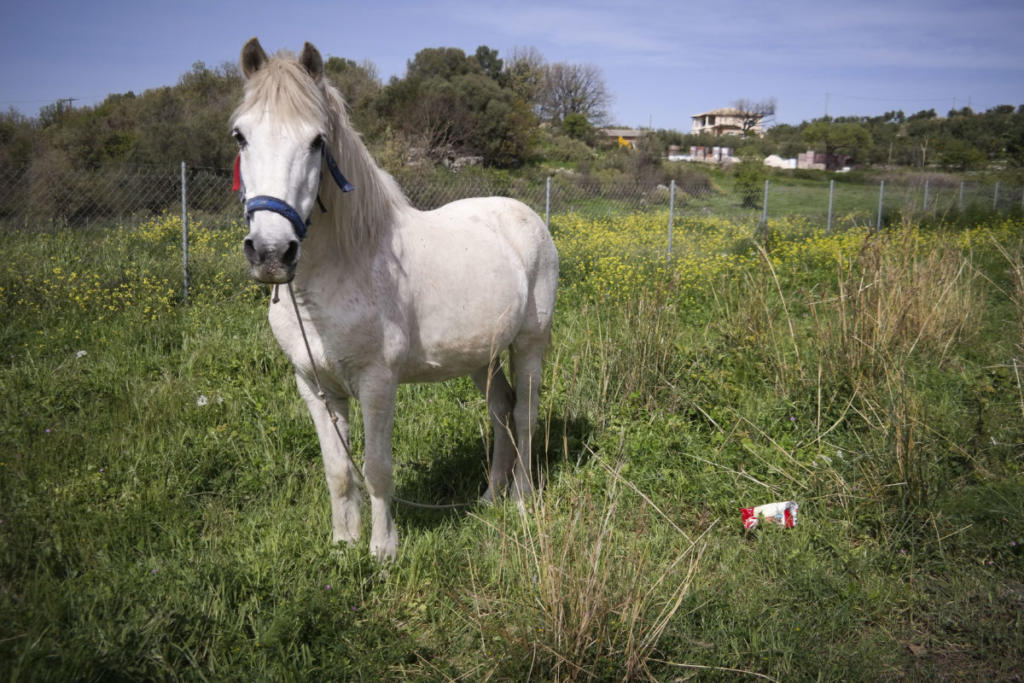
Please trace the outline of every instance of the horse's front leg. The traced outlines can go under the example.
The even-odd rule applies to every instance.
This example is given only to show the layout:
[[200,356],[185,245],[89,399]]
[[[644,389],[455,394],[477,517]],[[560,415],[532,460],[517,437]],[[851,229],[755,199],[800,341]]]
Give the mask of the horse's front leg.
[[393,481],[391,447],[397,389],[397,382],[389,377],[365,378],[360,384],[359,400],[361,405],[364,424],[365,452],[363,473],[371,504],[372,524],[370,551],[379,560],[393,560],[397,557],[398,538],[391,512],[391,500],[393,492]]
[[[329,412],[315,385],[302,375],[296,375],[298,390],[306,403],[317,430],[332,509],[332,542],[344,541],[350,543],[357,541],[361,532],[360,513],[360,500],[354,464],[351,459],[349,433],[349,399],[326,396],[332,408]],[[336,425],[332,420],[331,411],[337,420]]]

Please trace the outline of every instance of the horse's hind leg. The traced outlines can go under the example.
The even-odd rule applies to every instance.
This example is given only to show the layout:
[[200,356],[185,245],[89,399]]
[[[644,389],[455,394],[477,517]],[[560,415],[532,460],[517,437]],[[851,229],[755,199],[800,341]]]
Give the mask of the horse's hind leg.
[[532,435],[536,427],[539,404],[539,391],[542,373],[542,365],[547,336],[545,332],[541,339],[517,340],[510,350],[511,361],[515,382],[514,420],[516,427],[516,456],[513,471],[513,498],[520,501],[530,497],[533,491],[531,464]]
[[515,401],[515,395],[500,364],[497,360],[492,364],[471,374],[473,381],[486,398],[493,428],[494,444],[487,491],[483,494],[483,500],[492,501],[504,493],[511,475],[515,456],[513,409]]

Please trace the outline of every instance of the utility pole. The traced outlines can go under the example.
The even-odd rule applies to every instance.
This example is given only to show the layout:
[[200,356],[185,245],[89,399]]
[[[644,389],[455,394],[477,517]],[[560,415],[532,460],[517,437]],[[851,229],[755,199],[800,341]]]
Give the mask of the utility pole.
[[79,98],[75,98],[68,97],[66,98],[59,98],[56,102],[56,108],[55,117],[58,123],[63,123],[64,114],[68,111],[72,109],[72,103]]

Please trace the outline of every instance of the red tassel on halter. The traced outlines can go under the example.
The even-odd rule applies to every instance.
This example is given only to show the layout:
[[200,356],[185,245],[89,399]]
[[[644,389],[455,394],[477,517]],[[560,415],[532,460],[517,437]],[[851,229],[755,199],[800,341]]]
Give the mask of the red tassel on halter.
[[236,158],[234,162],[234,170],[232,190],[234,192],[238,192],[241,188],[240,161],[240,153]]

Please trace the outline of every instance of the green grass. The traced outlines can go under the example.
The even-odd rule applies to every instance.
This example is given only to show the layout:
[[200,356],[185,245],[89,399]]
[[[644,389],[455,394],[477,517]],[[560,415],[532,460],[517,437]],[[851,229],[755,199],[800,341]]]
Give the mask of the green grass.
[[[180,305],[175,220],[166,218],[132,232],[5,233],[5,257],[0,268],[0,402],[0,672],[9,680],[597,680],[702,678],[845,679],[1014,679],[1024,658],[1024,508],[1023,225],[993,222],[975,233],[901,230],[859,240],[837,260],[801,226],[774,228],[766,253],[749,241],[719,247],[748,255],[734,267],[707,274],[679,262],[668,278],[618,297],[589,288],[585,269],[564,283],[545,380],[537,453],[544,490],[524,511],[511,504],[436,512],[396,507],[401,555],[386,571],[369,559],[366,541],[352,548],[329,545],[329,508],[315,433],[265,319],[266,293],[246,282],[234,228],[197,229],[191,305]],[[484,399],[463,381],[401,388],[394,439],[397,495],[428,502],[471,502],[485,486]],[[738,508],[789,498],[801,503],[797,528],[742,532]]]

